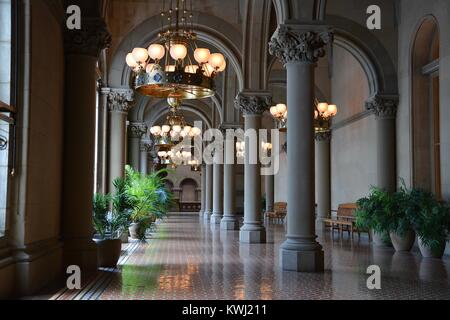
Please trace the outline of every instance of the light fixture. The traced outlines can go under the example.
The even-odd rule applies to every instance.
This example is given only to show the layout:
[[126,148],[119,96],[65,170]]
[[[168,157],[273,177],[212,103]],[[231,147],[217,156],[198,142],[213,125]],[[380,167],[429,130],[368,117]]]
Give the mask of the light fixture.
[[236,142],[236,157],[241,159],[244,158],[245,158],[245,142],[243,141],[241,141]]
[[320,102],[316,99],[314,103],[314,128],[317,133],[322,132],[326,132],[330,130],[330,121],[338,112],[337,106],[333,104],[329,104],[325,102]]
[[186,137],[190,137],[192,138],[201,135],[202,131],[201,129],[187,124],[183,116],[179,111],[181,104],[181,100],[177,98],[168,98],[167,100],[170,107],[170,111],[168,116],[167,116],[165,124],[161,126],[154,126],[150,128],[150,132],[154,138],[155,142],[155,146],[159,148],[166,146],[170,147],[175,145],[182,141]]
[[188,165],[192,166],[191,167],[191,171],[194,172],[199,172],[200,170],[200,161],[196,159],[193,159],[188,161]]
[[192,0],[170,0],[170,4],[167,9],[164,0],[161,15],[162,24],[158,43],[151,44],[148,48],[135,48],[126,56],[126,62],[135,74],[135,89],[141,94],[157,98],[175,97],[181,99],[198,99],[211,97],[215,95],[215,87],[214,78],[226,69],[227,64],[224,55],[220,53],[211,53],[209,49],[197,47],[197,36],[193,31],[193,20]]
[[280,132],[286,132],[287,130],[287,111],[288,113],[287,106],[284,104],[277,104],[277,105],[270,108],[270,112],[272,116],[278,123],[278,128]]

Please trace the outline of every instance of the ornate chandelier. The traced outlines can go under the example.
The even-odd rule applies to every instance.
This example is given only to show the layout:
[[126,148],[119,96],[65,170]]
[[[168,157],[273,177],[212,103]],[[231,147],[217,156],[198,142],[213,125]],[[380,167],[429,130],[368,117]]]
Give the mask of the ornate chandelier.
[[181,99],[200,99],[214,96],[215,92],[214,78],[226,69],[226,62],[222,53],[211,53],[209,49],[196,47],[197,36],[193,31],[193,22],[192,0],[171,0],[167,10],[164,0],[161,15],[162,25],[158,43],[151,44],[148,48],[134,48],[132,52],[127,55],[126,60],[127,64],[135,72],[135,89],[141,94],[158,98],[174,97]]
[[337,115],[338,110],[337,106],[333,104],[321,103],[316,99],[314,105],[314,128],[317,133],[322,132],[326,132],[330,130],[330,119]]
[[287,130],[287,106],[284,104],[277,104],[277,105],[270,108],[270,112],[272,116],[272,117],[276,119],[278,123],[278,128],[280,132],[286,132]]
[[172,168],[176,168],[177,166],[186,165],[191,165],[191,162],[192,154],[190,151],[180,150],[176,151],[172,149],[168,151],[160,151],[158,152],[158,156],[161,160],[161,164],[171,166]]
[[182,141],[182,139],[188,136],[191,137],[196,137],[202,134],[201,129],[187,124],[183,116],[179,111],[179,107],[181,106],[181,100],[177,98],[168,98],[168,103],[170,107],[170,111],[168,116],[167,116],[165,124],[161,126],[154,126],[150,128],[150,132],[154,138],[155,142],[155,146],[159,148],[166,146],[171,147]]

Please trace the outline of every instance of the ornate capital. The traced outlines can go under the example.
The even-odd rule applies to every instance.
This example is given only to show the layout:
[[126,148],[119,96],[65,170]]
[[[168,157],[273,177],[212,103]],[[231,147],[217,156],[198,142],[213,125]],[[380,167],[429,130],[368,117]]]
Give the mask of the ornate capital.
[[290,62],[301,62],[316,63],[318,59],[325,56],[325,46],[333,41],[333,34],[329,28],[325,26],[315,25],[280,25],[269,43],[269,51],[271,55],[274,55],[285,65]]
[[316,132],[315,135],[315,140],[319,142],[326,141],[330,141],[332,136],[332,135],[331,131],[325,131],[321,132]]
[[378,118],[395,119],[397,111],[399,99],[397,95],[383,95],[377,94],[370,98],[366,102],[366,109],[373,112]]
[[141,138],[147,133],[148,127],[145,123],[130,123],[128,127],[129,136],[132,138]]
[[243,91],[236,96],[235,103],[235,107],[241,111],[244,115],[262,115],[265,111],[269,110],[272,103],[272,97],[270,93],[264,91],[258,92]]
[[84,18],[81,22],[81,30],[73,30],[65,29],[65,46],[66,54],[86,55],[96,57],[100,55],[101,50],[109,47],[111,43],[111,35],[108,30],[105,21],[101,18]]
[[133,90],[129,89],[110,89],[108,93],[108,107],[110,111],[127,112],[132,108],[134,99],[134,94]]

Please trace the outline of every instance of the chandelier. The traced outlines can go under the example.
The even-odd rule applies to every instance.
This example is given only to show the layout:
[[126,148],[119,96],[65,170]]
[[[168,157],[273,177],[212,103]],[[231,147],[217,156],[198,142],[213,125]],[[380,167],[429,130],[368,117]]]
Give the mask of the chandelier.
[[168,151],[160,151],[158,152],[158,156],[161,160],[161,164],[170,166],[175,169],[179,166],[186,165],[191,165],[192,152],[184,150],[180,150],[176,151],[172,149]]
[[154,138],[156,147],[160,148],[165,146],[169,147],[175,145],[188,136],[192,138],[201,135],[202,132],[201,129],[187,124],[183,116],[179,111],[181,100],[177,98],[168,98],[167,100],[170,107],[170,111],[168,116],[167,116],[165,124],[161,126],[154,126],[150,128],[150,132]]
[[226,69],[226,62],[222,53],[211,53],[209,49],[196,47],[197,36],[193,31],[193,22],[192,0],[170,0],[170,4],[167,9],[164,0],[161,15],[161,29],[158,36],[160,40],[147,48],[134,48],[132,52],[127,55],[126,60],[127,64],[135,72],[135,89],[141,94],[158,98],[174,97],[181,99],[198,99],[212,97],[215,93],[215,87],[214,78]]
[[316,99],[314,103],[314,127],[316,132],[318,133],[322,132],[326,132],[330,130],[330,119],[337,115],[338,110],[337,106],[333,104],[321,103]]
[[272,116],[278,123],[278,128],[280,132],[286,132],[287,130],[287,106],[284,104],[277,104],[277,105],[270,108],[270,112]]

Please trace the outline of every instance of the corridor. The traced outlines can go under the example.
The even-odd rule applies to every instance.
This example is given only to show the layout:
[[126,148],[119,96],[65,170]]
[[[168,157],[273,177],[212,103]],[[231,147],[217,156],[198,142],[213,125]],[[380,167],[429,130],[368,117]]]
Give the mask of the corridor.
[[[325,250],[325,273],[321,274],[286,272],[282,272],[277,258],[279,245],[283,241],[285,232],[282,225],[268,225],[268,244],[250,245],[238,244],[239,233],[216,230],[210,225],[205,225],[196,214],[171,214],[159,227],[146,244],[133,243],[124,245],[124,254],[116,270],[103,271],[91,281],[85,284],[81,291],[73,292],[64,289],[53,295],[50,299],[111,300],[199,300],[267,300],[350,299],[450,299],[450,259],[445,256],[443,260],[433,259],[423,259],[415,248],[412,253],[396,253],[390,248],[377,249],[369,245],[367,238],[363,236],[360,243],[356,237],[352,244],[346,235],[340,240],[336,232],[333,240],[329,232],[319,238]],[[369,265],[380,265],[382,275],[381,290],[368,290],[366,286],[367,277],[366,270]]]

